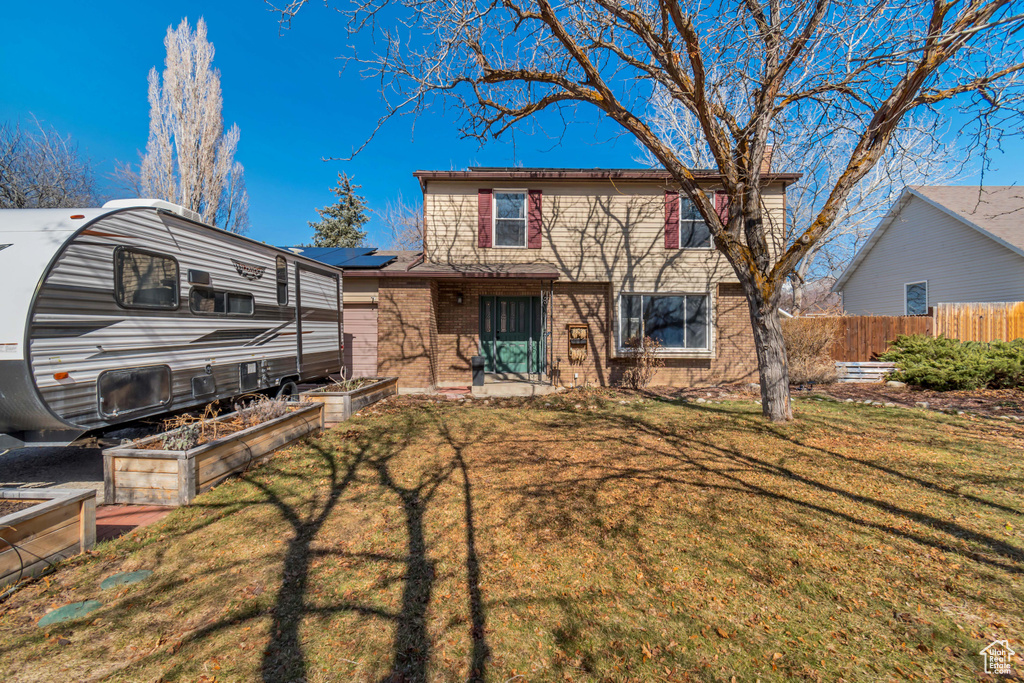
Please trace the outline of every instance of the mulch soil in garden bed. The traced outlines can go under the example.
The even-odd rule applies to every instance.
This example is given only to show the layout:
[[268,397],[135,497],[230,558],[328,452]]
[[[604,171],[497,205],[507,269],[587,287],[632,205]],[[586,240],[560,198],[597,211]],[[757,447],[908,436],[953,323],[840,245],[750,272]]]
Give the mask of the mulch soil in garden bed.
[[28,508],[39,503],[39,501],[28,501],[4,499],[0,499],[0,517],[15,513]]
[[[817,385],[809,393],[826,394],[837,399],[870,400],[895,403],[900,406],[913,407],[918,403],[927,402],[929,409],[963,411],[994,417],[1003,416],[1024,416],[1024,391],[1016,389],[955,391],[942,392],[912,387],[890,387],[883,383],[838,383],[830,385]],[[793,395],[798,396],[804,392],[794,388]]]
[[[826,395],[841,400],[890,402],[902,407],[913,408],[925,401],[929,409],[943,411],[962,411],[994,417],[1005,416],[1024,416],[1024,390],[982,390],[941,392],[911,387],[890,387],[882,383],[836,383],[831,385],[791,386],[791,395],[795,398]],[[384,414],[426,402],[445,402],[458,400],[469,405],[489,405],[499,408],[510,408],[522,406],[543,407],[547,404],[569,403],[571,407],[595,398],[632,400],[641,397],[695,402],[698,398],[710,401],[760,401],[759,390],[746,384],[732,384],[689,388],[654,386],[642,393],[620,388],[604,388],[585,390],[568,390],[544,397],[474,398],[467,396],[456,399],[433,395],[408,395],[391,397],[360,412],[361,416]]]
[[[836,383],[827,385],[791,386],[791,396],[795,398],[813,395],[825,395],[841,400],[890,402],[902,407],[917,407],[918,403],[927,402],[929,408],[935,410],[963,411],[995,417],[1002,416],[1024,416],[1024,390],[1016,389],[956,391],[939,392],[910,386],[902,387],[891,387],[883,383]],[[724,385],[707,387],[682,389],[663,387],[652,387],[649,392],[662,398],[695,400],[699,398],[719,400],[759,400],[759,393],[745,385]]]
[[[215,417],[208,419],[188,419],[174,418],[165,422],[163,432],[169,434],[177,430],[194,425],[199,425],[201,430],[199,438],[193,448],[213,442],[262,423],[275,419],[281,415],[262,420],[251,418],[247,421],[236,415],[228,420],[219,420]],[[175,450],[166,447],[163,440],[158,439],[146,444],[137,445],[136,448],[143,450]]]

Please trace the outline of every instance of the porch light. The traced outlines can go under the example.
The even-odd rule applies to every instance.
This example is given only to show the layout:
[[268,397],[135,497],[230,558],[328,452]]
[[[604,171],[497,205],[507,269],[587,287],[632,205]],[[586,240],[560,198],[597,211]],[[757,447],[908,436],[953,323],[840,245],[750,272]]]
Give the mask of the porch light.
[[461,305],[462,305],[464,300],[463,297],[463,293],[461,292],[457,292],[456,295],[456,304]]

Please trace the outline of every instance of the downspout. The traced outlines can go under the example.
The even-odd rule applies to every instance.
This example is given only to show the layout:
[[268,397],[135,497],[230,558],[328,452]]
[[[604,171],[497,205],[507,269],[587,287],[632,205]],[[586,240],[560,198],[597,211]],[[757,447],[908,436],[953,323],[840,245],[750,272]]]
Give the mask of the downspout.
[[553,367],[554,357],[553,336],[553,326],[554,322],[553,311],[554,307],[553,288],[553,280],[549,280],[549,302],[548,306],[549,310],[549,323],[546,335],[548,363],[548,382],[553,385]]

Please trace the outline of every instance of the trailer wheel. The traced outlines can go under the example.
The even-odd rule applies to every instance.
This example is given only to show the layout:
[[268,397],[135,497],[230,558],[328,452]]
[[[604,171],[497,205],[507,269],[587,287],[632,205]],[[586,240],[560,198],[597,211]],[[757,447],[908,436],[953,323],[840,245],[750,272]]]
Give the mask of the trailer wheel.
[[281,400],[282,399],[287,399],[297,393],[298,389],[296,383],[290,381],[282,384],[275,395],[275,399]]

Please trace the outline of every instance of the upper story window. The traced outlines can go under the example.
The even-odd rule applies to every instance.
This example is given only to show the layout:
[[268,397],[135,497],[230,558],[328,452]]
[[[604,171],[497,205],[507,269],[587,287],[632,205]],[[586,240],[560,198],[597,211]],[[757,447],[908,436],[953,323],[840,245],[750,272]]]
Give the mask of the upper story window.
[[[679,242],[679,248],[711,248],[710,230],[692,199],[681,193],[679,200],[680,231]],[[714,195],[709,198],[714,202]]]
[[494,247],[516,247],[525,248],[527,244],[527,191],[494,191]]
[[619,324],[619,344],[622,349],[631,338],[649,337],[659,342],[662,348],[668,350],[709,350],[710,335],[709,331],[708,296],[691,294],[683,295],[656,295],[622,294]]
[[906,315],[926,315],[928,312],[928,304],[927,281],[922,282],[912,283],[905,284],[905,309]]
[[179,304],[179,273],[177,261],[172,257],[125,247],[118,247],[114,253],[115,296],[120,305],[127,308],[162,309],[176,309]]
[[286,258],[282,256],[276,256],[276,275],[277,297],[278,305],[288,305],[288,270]]
[[189,299],[189,306],[192,313],[202,315],[252,316],[254,312],[254,297],[248,293],[220,291],[203,287],[193,287],[190,292]]

